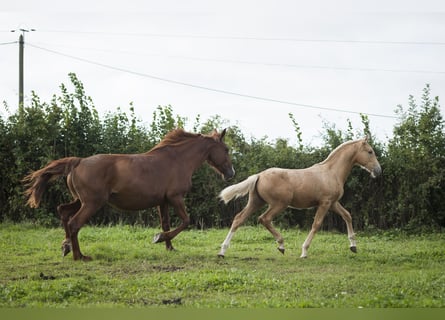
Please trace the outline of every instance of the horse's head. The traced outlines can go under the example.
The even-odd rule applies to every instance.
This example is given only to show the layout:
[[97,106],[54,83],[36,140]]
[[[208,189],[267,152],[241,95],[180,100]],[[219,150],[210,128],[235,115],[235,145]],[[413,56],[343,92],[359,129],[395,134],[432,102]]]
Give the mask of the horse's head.
[[368,137],[366,136],[365,138],[359,141],[359,149],[356,155],[356,163],[360,165],[364,169],[370,173],[372,178],[375,178],[381,174],[382,170],[380,165],[377,159],[374,151],[368,142]]
[[224,180],[229,180],[235,175],[235,171],[228,153],[229,150],[223,140],[226,132],[226,128],[219,134],[215,129],[211,135],[213,142],[209,150],[209,154],[206,160],[217,172],[221,174]]

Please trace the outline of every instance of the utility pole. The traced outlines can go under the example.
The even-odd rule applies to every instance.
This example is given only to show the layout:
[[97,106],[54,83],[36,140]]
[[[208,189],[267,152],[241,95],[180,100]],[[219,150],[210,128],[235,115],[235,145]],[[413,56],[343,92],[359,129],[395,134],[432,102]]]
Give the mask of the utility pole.
[[19,105],[18,103],[19,110],[22,110],[24,106],[24,42],[24,36],[25,32],[36,31],[35,29],[25,29],[21,28],[17,30],[11,30],[11,32],[17,32],[15,31],[21,32],[20,36],[19,37]]

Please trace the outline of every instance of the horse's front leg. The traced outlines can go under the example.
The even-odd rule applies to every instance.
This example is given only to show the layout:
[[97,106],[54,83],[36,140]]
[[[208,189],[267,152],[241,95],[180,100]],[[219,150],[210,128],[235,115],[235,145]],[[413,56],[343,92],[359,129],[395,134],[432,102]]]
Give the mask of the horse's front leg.
[[[161,226],[164,233],[170,231],[170,224],[169,207],[167,203],[164,203],[157,207],[160,220]],[[166,249],[170,251],[175,249],[173,247],[170,239],[165,239]],[[161,234],[157,234],[154,239],[153,242],[155,243],[160,242]]]
[[338,202],[337,202],[332,205],[332,210],[341,216],[345,222],[347,227],[348,237],[348,238],[350,242],[350,250],[355,253],[357,252],[356,242],[355,237],[355,235],[352,224],[352,218],[349,212]]
[[171,231],[165,231],[156,235],[153,240],[153,243],[157,243],[161,242],[166,241],[166,242],[171,240],[175,237],[183,230],[187,228],[190,223],[190,219],[186,213],[184,201],[182,196],[177,196],[169,199],[169,203],[173,206],[175,212],[182,220],[181,225],[175,229]]

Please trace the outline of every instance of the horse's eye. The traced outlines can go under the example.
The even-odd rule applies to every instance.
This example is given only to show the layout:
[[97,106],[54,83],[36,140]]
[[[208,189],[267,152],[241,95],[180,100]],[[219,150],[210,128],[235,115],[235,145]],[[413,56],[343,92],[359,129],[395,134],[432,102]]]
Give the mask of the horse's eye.
[[374,153],[372,152],[374,151],[370,150],[368,152],[370,155]]

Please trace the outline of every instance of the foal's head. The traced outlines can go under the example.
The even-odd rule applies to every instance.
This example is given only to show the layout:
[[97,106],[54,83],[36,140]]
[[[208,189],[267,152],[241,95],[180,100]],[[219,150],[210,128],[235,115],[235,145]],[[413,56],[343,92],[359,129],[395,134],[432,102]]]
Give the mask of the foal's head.
[[235,171],[228,153],[228,148],[224,142],[223,139],[226,133],[226,128],[219,134],[215,129],[210,137],[212,138],[212,144],[209,150],[209,154],[206,160],[217,172],[221,174],[224,180],[229,180],[235,175]]
[[382,170],[380,165],[377,159],[374,151],[368,142],[368,136],[363,139],[358,141],[359,144],[355,159],[357,164],[358,164],[364,169],[370,172],[372,178],[375,178],[381,174]]

